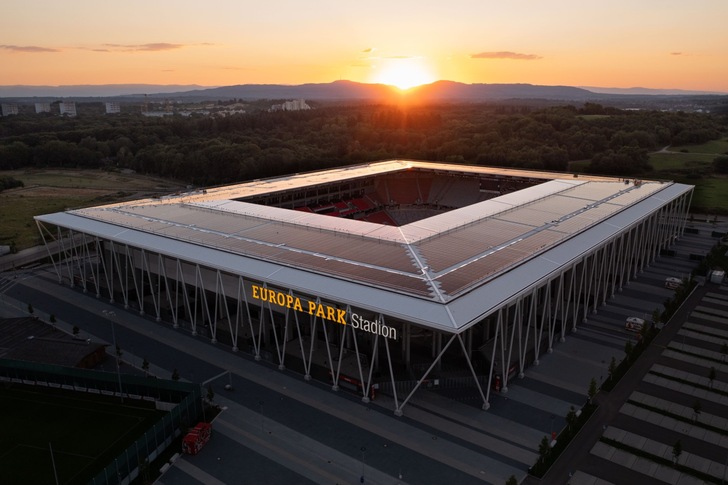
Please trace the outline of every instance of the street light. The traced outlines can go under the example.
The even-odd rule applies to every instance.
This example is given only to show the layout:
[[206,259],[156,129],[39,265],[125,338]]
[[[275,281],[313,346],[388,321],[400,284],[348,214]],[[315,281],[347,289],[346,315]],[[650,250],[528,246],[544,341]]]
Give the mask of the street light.
[[361,460],[362,464],[362,471],[360,481],[360,483],[364,483],[365,479],[364,477],[365,457],[366,447],[362,446],[361,448],[362,456]]
[[264,426],[263,407],[263,401],[261,400],[259,401],[260,411],[260,416],[261,428],[261,432],[264,432]]
[[228,371],[229,382],[224,387],[225,390],[231,391],[233,390],[232,379],[232,375],[231,371]]
[[[123,394],[122,383],[120,373],[120,365],[118,352],[116,352],[118,348],[116,341],[115,330],[115,322],[113,318],[110,318],[111,323],[112,335],[112,342],[114,346],[116,357],[116,363],[117,373],[119,388],[121,402],[123,403]],[[116,315],[112,310],[106,313],[109,317],[113,317]]]

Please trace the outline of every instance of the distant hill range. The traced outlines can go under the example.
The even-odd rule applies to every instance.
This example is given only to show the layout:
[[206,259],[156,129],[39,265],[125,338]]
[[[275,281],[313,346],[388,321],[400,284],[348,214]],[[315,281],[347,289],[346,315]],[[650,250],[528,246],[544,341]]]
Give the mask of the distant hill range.
[[422,102],[444,102],[449,101],[472,102],[481,102],[491,100],[518,99],[541,99],[586,100],[594,97],[594,93],[581,88],[565,86],[544,86],[525,84],[467,84],[449,81],[441,81],[416,87],[403,91],[388,85],[359,83],[348,81],[337,81],[332,83],[318,84],[307,84],[291,86],[279,85],[243,85],[220,87],[196,91],[175,93],[179,97],[200,97],[209,96],[216,99],[225,98],[252,99],[283,99],[298,98],[325,101],[357,100],[361,101],[396,100],[403,97],[412,98]]
[[585,89],[594,93],[603,94],[634,95],[651,95],[674,96],[690,96],[713,95],[728,95],[728,93],[703,91],[686,90],[676,89],[658,89],[638,87],[626,88],[613,88],[595,87],[581,86],[582,89]]
[[59,86],[0,86],[0,98],[24,102],[57,100],[61,98],[77,100],[103,98],[121,101],[131,101],[144,97],[159,99],[170,99],[196,101],[234,99],[257,100],[302,99],[324,101],[395,101],[404,97],[424,102],[482,102],[515,99],[534,99],[568,101],[585,101],[640,96],[685,96],[728,95],[724,93],[636,88],[629,89],[538,85],[526,84],[467,84],[449,81],[439,81],[402,91],[389,85],[360,83],[349,81],[336,81],[330,83],[291,85],[251,84],[217,87],[206,87],[194,85],[160,85],[138,84]]
[[27,98],[31,97],[46,98],[61,98],[114,97],[130,95],[141,95],[159,93],[166,93],[204,89],[208,89],[208,86],[188,85],[163,85],[141,84],[111,84],[109,85],[74,85],[52,86],[8,85],[0,86],[0,98]]

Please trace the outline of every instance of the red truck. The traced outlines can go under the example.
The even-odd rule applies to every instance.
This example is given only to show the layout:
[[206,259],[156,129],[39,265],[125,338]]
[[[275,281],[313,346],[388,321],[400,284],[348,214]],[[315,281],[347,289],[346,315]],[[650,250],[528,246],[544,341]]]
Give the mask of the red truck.
[[210,423],[200,422],[183,438],[182,445],[182,449],[183,453],[193,455],[197,454],[209,440],[211,435],[211,429],[212,427]]

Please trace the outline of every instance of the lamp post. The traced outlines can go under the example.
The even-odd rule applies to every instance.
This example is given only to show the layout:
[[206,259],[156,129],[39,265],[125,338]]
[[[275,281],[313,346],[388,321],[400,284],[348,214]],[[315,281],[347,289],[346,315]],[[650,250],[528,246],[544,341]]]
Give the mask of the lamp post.
[[361,448],[362,456],[361,460],[362,464],[362,471],[360,480],[360,484],[365,482],[364,474],[365,462],[365,457],[366,447],[362,446]]
[[110,311],[106,314],[110,317],[112,333],[112,343],[114,346],[116,358],[116,365],[118,381],[120,397],[122,404],[124,400],[123,398],[123,394],[122,383],[120,373],[120,365],[118,352],[115,351],[118,349],[115,333],[115,322],[113,318],[116,314],[112,311]]
[[260,414],[261,430],[262,434],[264,431],[264,426],[263,407],[263,402],[261,399],[259,402],[260,410]]

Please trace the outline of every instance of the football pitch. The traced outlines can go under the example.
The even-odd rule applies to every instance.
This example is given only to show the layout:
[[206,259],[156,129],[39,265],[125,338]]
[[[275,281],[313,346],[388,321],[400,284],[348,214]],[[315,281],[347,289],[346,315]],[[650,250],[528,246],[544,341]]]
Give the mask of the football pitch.
[[153,403],[125,398],[123,404],[119,397],[41,387],[5,383],[0,386],[0,427],[2,434],[0,441],[0,469],[3,473],[2,483],[45,484],[85,484],[165,414],[155,409]]

